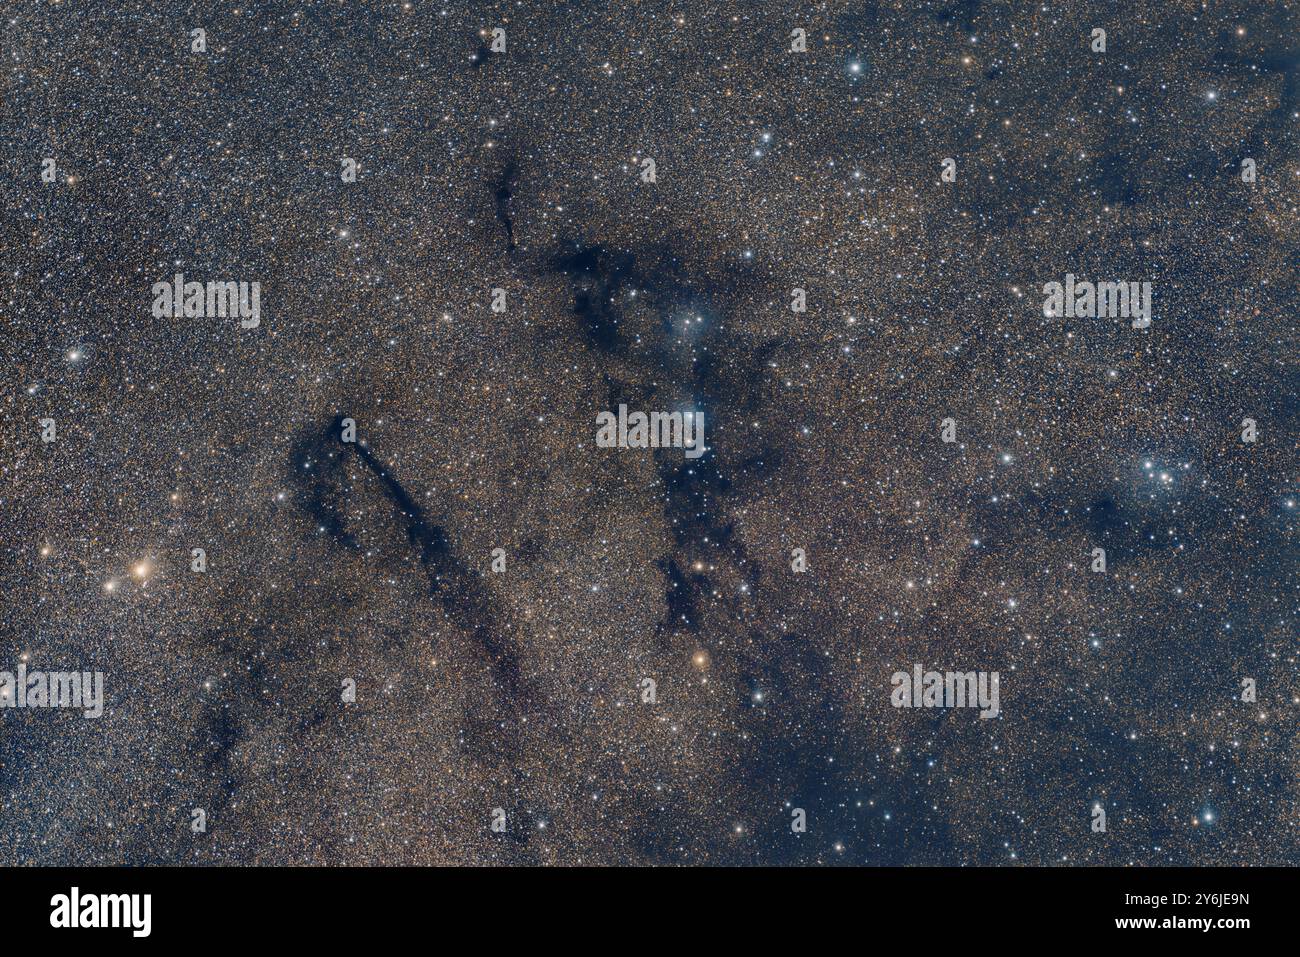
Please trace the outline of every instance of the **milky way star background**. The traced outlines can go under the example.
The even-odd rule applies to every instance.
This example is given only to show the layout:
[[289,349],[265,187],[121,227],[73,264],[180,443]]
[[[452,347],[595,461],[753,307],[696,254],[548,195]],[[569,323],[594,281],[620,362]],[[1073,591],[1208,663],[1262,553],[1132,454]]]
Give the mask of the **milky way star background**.
[[[0,534],[0,669],[103,670],[107,702],[98,721],[67,710],[0,709],[0,862],[7,864],[1300,864],[1297,317],[1300,252],[1300,15],[1294,2],[956,3],[157,3],[4,3],[0,20]],[[707,454],[596,447],[596,414],[618,408],[704,411]],[[1000,714],[892,707],[890,674],[913,667],[1001,674]],[[1124,319],[1044,317],[1042,286],[1067,275],[1154,284],[1151,328]],[[153,317],[152,284],[185,278],[261,282],[261,320]]]

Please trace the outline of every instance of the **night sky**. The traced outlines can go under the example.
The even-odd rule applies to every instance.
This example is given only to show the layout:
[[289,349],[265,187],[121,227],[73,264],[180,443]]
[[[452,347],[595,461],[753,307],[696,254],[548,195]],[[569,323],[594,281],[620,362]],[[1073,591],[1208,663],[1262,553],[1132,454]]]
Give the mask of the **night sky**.
[[[981,2],[166,3],[0,3],[0,669],[103,671],[105,712],[0,707],[0,864],[706,864],[1031,865],[1299,864],[1300,380],[1300,6],[1292,2],[985,3]],[[706,452],[597,446],[596,416],[618,409],[703,412]],[[1000,710],[894,707],[891,674],[923,669],[1000,674]],[[154,284],[185,281],[260,282],[260,323],[245,329],[237,316],[154,316]],[[1151,282],[1151,320],[1044,314],[1045,284]]]

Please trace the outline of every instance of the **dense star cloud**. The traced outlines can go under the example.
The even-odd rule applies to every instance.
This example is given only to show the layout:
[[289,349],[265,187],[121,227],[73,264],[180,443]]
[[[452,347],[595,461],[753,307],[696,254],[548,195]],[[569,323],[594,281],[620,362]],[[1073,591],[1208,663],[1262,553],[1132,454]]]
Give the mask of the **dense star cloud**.
[[[1292,3],[772,3],[308,3],[193,6],[172,3],[0,4],[0,316],[0,539],[0,671],[103,672],[103,716],[69,708],[0,706],[0,863],[1003,864],[1300,864],[1298,619],[1300,212],[1300,16]],[[596,416],[620,409],[702,417],[704,449],[602,446]],[[895,675],[924,671],[998,674],[998,708],[898,706]],[[1045,307],[1048,283],[1150,283],[1150,320]],[[259,283],[258,315],[190,310],[154,290],[180,273],[186,282]]]

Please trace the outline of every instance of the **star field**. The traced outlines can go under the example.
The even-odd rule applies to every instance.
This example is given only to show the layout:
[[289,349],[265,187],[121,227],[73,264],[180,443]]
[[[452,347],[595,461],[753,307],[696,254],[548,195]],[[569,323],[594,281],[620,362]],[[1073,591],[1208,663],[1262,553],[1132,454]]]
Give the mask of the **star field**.
[[[1300,34],[1295,3],[766,3],[176,4],[0,4],[0,385],[0,667],[104,672],[104,713],[0,706],[0,864],[470,864],[1251,865],[1300,863],[1297,307],[1300,254]],[[1000,674],[1000,713],[895,706],[890,677],[914,666]],[[598,446],[595,416],[619,408],[702,412],[706,453]],[[1065,278],[1152,283],[1151,321],[1045,315],[1043,287]],[[180,273],[189,281],[260,282],[260,324],[244,329],[236,316],[155,316],[153,286]]]

